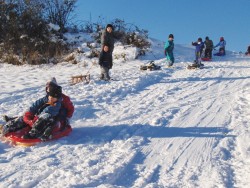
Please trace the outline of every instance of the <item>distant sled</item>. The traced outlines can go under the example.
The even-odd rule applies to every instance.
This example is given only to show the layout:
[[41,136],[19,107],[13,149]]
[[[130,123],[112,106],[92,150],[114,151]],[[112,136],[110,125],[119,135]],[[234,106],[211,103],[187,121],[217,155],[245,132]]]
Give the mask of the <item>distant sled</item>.
[[210,58],[206,58],[204,57],[200,59],[203,61],[212,61],[212,59]]
[[199,65],[195,64],[190,64],[192,65],[188,65],[187,68],[187,69],[192,70],[199,69],[203,69],[204,67],[204,65],[203,64]]
[[155,64],[154,65],[154,61],[150,61],[150,63],[149,64],[140,66],[140,70],[151,70],[149,71],[156,70],[160,70],[161,68],[162,67]]
[[[32,146],[37,144],[43,142],[40,138],[30,139],[25,139],[21,137],[26,134],[30,131],[31,128],[30,127],[26,127],[22,129],[14,132],[7,133],[6,135],[2,137],[2,140],[9,141],[14,145],[25,146]],[[56,140],[63,137],[68,136],[72,131],[72,129],[70,125],[68,125],[62,130],[61,130],[58,128],[54,128],[53,132],[52,133],[52,137],[46,140],[45,142],[49,141]]]

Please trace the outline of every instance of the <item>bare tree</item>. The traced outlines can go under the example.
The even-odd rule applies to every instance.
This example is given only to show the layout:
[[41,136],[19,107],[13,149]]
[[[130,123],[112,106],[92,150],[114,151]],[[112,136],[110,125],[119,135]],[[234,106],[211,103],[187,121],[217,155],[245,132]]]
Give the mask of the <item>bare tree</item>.
[[61,32],[65,32],[66,28],[66,24],[67,25],[70,18],[71,13],[74,11],[75,5],[77,1],[78,0],[43,0],[44,6],[45,4],[44,14],[45,18],[50,22],[59,26],[61,31]]

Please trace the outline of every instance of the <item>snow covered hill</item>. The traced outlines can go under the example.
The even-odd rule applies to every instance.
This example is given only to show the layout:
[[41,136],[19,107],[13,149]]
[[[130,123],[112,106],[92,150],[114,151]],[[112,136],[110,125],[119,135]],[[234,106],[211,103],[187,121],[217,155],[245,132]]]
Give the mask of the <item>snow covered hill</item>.
[[[205,62],[205,68],[200,70],[187,70],[186,66],[194,60],[194,50],[191,46],[176,45],[175,52],[176,62],[173,68],[166,68],[164,63],[163,46],[162,42],[153,41],[152,51],[142,58],[125,62],[119,60],[115,61],[111,74],[115,81],[108,82],[99,81],[99,67],[95,65],[94,61],[83,57],[79,57],[81,63],[76,65],[63,63],[57,65],[23,66],[16,66],[0,64],[0,114],[7,114],[11,116],[20,115],[26,110],[33,101],[45,94],[45,82],[54,76],[62,87],[65,94],[69,95],[74,103],[76,111],[71,121],[73,131],[68,137],[30,147],[16,147],[0,142],[0,187],[35,187],[39,188],[58,187],[71,187],[75,188],[86,187],[141,187],[145,188],[174,187],[239,187],[244,188],[250,186],[250,130],[249,126],[250,118],[250,94],[249,90],[250,82],[250,59],[229,51],[226,57],[215,57],[212,62]],[[87,85],[81,83],[73,86],[69,86],[69,78],[74,75],[84,74],[89,71],[91,75],[91,82]],[[157,65],[163,66],[162,70],[156,71],[140,71],[139,66],[145,64],[150,60],[154,60]],[[134,53],[133,49],[127,48],[128,52]]]

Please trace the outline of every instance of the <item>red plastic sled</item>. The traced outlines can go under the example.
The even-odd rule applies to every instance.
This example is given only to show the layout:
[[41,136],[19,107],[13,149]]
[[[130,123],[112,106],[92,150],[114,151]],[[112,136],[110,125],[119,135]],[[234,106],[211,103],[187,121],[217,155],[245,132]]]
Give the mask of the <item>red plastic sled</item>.
[[201,58],[202,61],[211,61],[213,59],[207,58]]
[[[11,132],[7,134],[4,136],[4,140],[11,141],[14,145],[27,146],[32,146],[37,144],[43,141],[39,138],[31,139],[25,139],[21,137],[30,131],[30,127],[26,127],[22,129],[15,132]],[[58,128],[56,128],[53,130],[52,137],[51,139],[46,140],[46,142],[49,141],[58,139],[62,137],[67,136],[71,133],[72,129],[70,125],[61,130]]]

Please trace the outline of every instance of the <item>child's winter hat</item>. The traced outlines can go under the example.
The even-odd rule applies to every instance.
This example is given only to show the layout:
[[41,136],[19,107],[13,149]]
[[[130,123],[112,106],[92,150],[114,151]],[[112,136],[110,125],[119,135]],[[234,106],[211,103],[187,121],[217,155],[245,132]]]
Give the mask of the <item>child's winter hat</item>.
[[46,84],[45,90],[47,93],[49,89],[50,91],[51,87],[58,86],[57,82],[55,77],[52,77]]
[[173,34],[169,34],[169,38],[174,38],[174,35]]
[[54,98],[60,98],[62,95],[62,90],[61,86],[55,85],[52,87],[50,87],[50,91],[49,89],[48,95]]
[[52,77],[51,79],[47,81],[46,86],[47,87],[51,84],[58,85],[55,77]]

